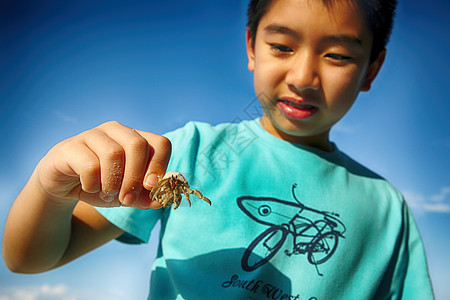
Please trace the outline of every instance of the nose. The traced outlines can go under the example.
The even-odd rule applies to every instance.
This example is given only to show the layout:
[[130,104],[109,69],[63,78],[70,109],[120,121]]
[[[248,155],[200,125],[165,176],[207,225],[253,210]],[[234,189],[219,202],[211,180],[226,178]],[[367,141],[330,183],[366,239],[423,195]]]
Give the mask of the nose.
[[298,52],[292,59],[289,64],[287,74],[286,72],[285,81],[290,88],[297,92],[303,92],[309,90],[318,90],[320,86],[320,79],[317,61],[312,53],[304,53]]

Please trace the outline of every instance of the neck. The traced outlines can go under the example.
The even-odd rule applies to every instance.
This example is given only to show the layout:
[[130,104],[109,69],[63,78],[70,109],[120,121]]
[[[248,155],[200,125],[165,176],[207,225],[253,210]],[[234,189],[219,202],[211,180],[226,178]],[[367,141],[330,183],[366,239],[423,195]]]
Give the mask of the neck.
[[260,120],[262,127],[269,133],[277,138],[295,144],[315,148],[326,152],[330,152],[334,151],[334,146],[329,140],[329,132],[323,133],[317,135],[307,136],[300,136],[292,135],[281,130],[276,127],[268,120],[263,116]]

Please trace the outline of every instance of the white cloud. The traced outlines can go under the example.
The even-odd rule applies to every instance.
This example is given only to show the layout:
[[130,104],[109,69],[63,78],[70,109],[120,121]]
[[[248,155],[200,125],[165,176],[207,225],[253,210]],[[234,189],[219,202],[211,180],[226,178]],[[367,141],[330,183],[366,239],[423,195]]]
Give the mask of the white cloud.
[[127,298],[113,296],[100,289],[96,291],[88,290],[84,290],[77,288],[70,287],[64,284],[52,285],[48,284],[44,284],[39,286],[26,286],[4,287],[0,286],[0,300],[90,300],[94,299],[99,300],[104,300],[125,299]]
[[43,284],[45,285],[34,287],[12,287],[4,289],[0,289],[0,300],[82,300],[76,296],[74,292],[69,289],[66,285],[62,284],[53,286],[47,284]]
[[61,111],[57,110],[56,109],[53,113],[57,118],[64,122],[68,123],[72,123],[74,124],[78,122],[78,119],[67,114]]
[[419,193],[412,191],[403,191],[404,196],[411,209],[420,214],[427,213],[450,213],[450,186],[446,186],[441,188],[439,192],[433,195],[429,196],[425,196]]
[[448,201],[450,194],[450,187],[442,187],[440,193],[432,196],[431,199],[434,202],[438,202],[442,203],[443,202],[447,199]]

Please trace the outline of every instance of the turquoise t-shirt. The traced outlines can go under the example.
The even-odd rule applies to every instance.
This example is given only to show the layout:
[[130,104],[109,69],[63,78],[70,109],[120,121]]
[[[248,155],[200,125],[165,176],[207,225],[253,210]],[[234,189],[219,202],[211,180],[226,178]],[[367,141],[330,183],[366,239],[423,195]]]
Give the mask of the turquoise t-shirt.
[[415,223],[400,193],[385,180],[354,161],[337,149],[330,153],[289,143],[274,137],[265,131],[257,120],[213,126],[195,121],[166,135],[172,142],[172,155],[168,170],[182,172],[193,189],[198,189],[212,201],[212,206],[191,195],[192,207],[188,207],[185,199],[177,210],[169,208],[145,211],[131,208],[99,208],[100,212],[110,221],[127,232],[120,240],[127,242],[146,242],[155,223],[161,219],[161,233],[158,254],[152,269],[149,299],[278,299],[282,300],[369,299],[433,299],[423,246]]

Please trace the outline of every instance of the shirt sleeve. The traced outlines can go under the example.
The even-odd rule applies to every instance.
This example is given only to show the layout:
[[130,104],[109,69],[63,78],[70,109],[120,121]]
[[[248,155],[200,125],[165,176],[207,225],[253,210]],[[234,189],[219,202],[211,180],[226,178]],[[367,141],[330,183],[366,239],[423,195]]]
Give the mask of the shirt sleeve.
[[126,232],[125,234],[117,238],[118,241],[131,244],[147,243],[150,237],[150,234],[154,226],[159,219],[160,218],[161,210],[155,210],[151,209],[147,210],[142,210],[134,208],[124,207],[111,208],[99,207],[95,208],[110,222]]

